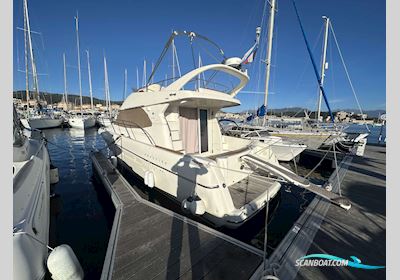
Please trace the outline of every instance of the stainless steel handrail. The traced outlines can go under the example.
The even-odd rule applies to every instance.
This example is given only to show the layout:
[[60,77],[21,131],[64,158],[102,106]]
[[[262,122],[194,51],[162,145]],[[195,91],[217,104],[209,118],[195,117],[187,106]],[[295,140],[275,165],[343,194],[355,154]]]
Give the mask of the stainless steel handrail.
[[[153,146],[155,146],[156,145],[154,140],[145,129],[135,122],[123,120],[116,120],[111,123],[111,124],[115,123],[116,124],[122,123],[124,126],[128,134],[129,138],[132,138],[129,133],[127,125],[132,125],[136,127],[137,128],[139,128],[148,139]],[[133,138],[133,139],[137,140],[136,139],[133,134]],[[130,131],[134,134],[132,130]]]

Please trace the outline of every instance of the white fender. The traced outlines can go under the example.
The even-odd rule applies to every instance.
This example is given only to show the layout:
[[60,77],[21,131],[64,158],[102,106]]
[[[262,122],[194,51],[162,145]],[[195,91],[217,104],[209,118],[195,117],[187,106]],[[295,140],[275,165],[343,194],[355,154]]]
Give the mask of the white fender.
[[50,184],[55,184],[59,182],[59,175],[58,168],[53,166],[51,166],[50,169]]
[[118,161],[116,156],[112,156],[111,155],[110,160],[112,164],[116,169],[118,162]]
[[194,198],[190,197],[182,201],[182,205],[181,206],[183,210],[189,211],[194,215],[201,215],[205,214],[205,205],[203,201],[197,196]]
[[153,188],[155,184],[154,176],[153,172],[149,171],[148,173],[148,177],[147,182],[148,187]]
[[144,183],[147,187],[148,185],[148,175],[149,171],[145,171],[144,178]]
[[51,274],[52,279],[57,280],[62,280],[66,279],[71,280],[80,280],[84,278],[84,273],[82,268],[76,256],[70,246],[64,244],[55,248],[50,254],[47,260],[47,265],[48,269]]

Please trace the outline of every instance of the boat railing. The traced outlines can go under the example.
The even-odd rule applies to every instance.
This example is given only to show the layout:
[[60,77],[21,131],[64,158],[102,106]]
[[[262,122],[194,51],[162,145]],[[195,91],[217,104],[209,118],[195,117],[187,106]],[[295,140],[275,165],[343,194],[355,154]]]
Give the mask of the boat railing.
[[[155,146],[156,146],[154,139],[151,136],[145,129],[135,122],[131,121],[121,120],[113,120],[115,121],[111,121],[111,125],[115,133],[117,133],[115,129],[114,124],[121,126],[119,127],[124,127],[128,137],[132,139],[137,140],[133,131],[132,128],[136,128],[140,129],[147,138],[152,145]],[[120,133],[121,135],[121,130]],[[131,133],[128,132],[130,131]],[[131,135],[132,133],[132,137]]]

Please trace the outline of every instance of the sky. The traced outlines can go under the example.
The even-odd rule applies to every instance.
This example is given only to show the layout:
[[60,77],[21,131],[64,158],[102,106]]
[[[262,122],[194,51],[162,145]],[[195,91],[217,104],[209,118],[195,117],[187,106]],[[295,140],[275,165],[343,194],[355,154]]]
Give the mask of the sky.
[[[265,60],[265,50],[268,13],[263,17],[264,0],[206,0],[198,1],[180,0],[158,1],[151,0],[145,1],[118,0],[110,1],[71,0],[67,1],[42,0],[28,0],[31,30],[41,34],[32,33],[35,58],[39,75],[39,87],[41,91],[64,93],[63,62],[62,57],[65,52],[67,63],[67,89],[69,93],[79,93],[75,24],[74,16],[79,12],[79,29],[83,96],[89,94],[87,63],[85,50],[89,50],[94,97],[104,98],[104,78],[103,55],[107,58],[110,93],[112,100],[121,100],[124,95],[124,69],[128,74],[128,89],[136,88],[138,68],[140,85],[143,77],[143,61],[147,60],[147,78],[150,74],[151,64],[156,62],[172,30],[190,30],[205,36],[220,46],[227,57],[241,57],[254,43],[256,26],[261,26],[263,32],[256,60],[248,68],[250,82],[237,97],[241,100],[242,106],[229,109],[234,112],[253,109],[261,105],[264,97],[265,65],[259,60]],[[317,63],[320,68],[322,44],[323,15],[329,16],[359,101],[363,110],[385,109],[386,50],[385,41],[385,1],[361,0],[297,0],[296,2],[305,31]],[[317,83],[291,0],[277,0],[278,4],[275,25],[272,53],[272,64],[268,103],[268,108],[303,107],[315,110],[318,96]],[[358,108],[331,34],[328,41],[327,67],[325,79],[325,90],[332,109]],[[14,0],[14,72],[14,90],[25,89],[23,32],[16,28],[23,27],[22,0]],[[175,39],[182,73],[193,70],[193,60],[187,38]],[[219,59],[217,50],[204,41],[193,44],[196,62],[201,52],[203,64],[214,63]],[[168,52],[165,60],[156,74],[154,81],[161,80],[172,75],[172,54]]]

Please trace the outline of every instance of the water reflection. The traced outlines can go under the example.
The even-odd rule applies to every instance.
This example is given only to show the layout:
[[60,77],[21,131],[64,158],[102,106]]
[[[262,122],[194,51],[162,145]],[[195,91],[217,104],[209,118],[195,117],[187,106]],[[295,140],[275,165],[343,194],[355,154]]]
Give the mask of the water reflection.
[[[105,255],[113,217],[113,207],[109,199],[104,199],[104,188],[96,186],[96,181],[92,179],[92,165],[89,155],[92,150],[104,148],[105,144],[101,136],[97,134],[96,128],[86,130],[58,128],[44,131],[45,136],[48,140],[48,148],[53,164],[59,168],[60,182],[53,188],[57,196],[51,199],[52,208],[58,211],[52,211],[50,230],[50,246],[56,246],[62,244],[69,244],[76,254],[85,272],[85,279],[96,279],[100,278],[103,262]],[[103,199],[98,198],[103,195]]]

